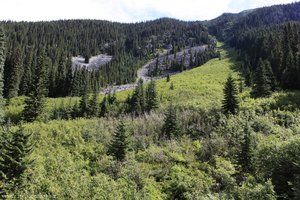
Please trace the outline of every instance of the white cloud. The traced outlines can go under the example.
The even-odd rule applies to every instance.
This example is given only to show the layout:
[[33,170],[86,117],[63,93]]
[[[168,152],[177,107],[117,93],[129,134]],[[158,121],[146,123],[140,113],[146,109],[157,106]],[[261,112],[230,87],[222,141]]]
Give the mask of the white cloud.
[[199,20],[210,19],[216,17],[224,12],[237,12],[246,9],[282,3],[289,3],[293,1],[289,0],[242,0],[238,1],[230,0],[149,0],[1,0],[0,6],[1,4],[0,20],[15,20],[19,21],[23,20],[30,21],[53,20],[64,19],[103,19],[124,22],[133,22],[164,17],[171,17],[186,20]]

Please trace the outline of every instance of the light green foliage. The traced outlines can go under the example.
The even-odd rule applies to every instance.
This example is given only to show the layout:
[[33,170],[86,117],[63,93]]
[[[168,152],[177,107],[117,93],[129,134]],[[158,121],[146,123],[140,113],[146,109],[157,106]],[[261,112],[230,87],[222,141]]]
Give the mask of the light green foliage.
[[238,194],[238,198],[242,200],[255,199],[274,200],[276,200],[276,196],[274,190],[271,180],[266,181],[266,182],[261,184],[256,182],[254,178],[252,177],[248,177],[248,180],[245,182],[243,184],[240,188]]
[[[107,112],[104,118],[100,118],[64,120],[50,120],[56,107],[72,107],[81,100],[77,97],[53,99],[48,98],[45,103],[45,107],[39,118],[40,122],[28,123],[24,125],[24,133],[31,133],[35,144],[35,148],[30,157],[35,160],[34,164],[30,169],[30,178],[27,183],[28,187],[14,193],[27,199],[94,199],[176,199],[252,199],[275,199],[274,189],[279,195],[278,186],[284,186],[283,189],[287,188],[289,197],[295,194],[293,184],[298,183],[295,162],[299,153],[300,115],[299,106],[299,92],[277,92],[267,98],[252,99],[248,87],[238,96],[240,103],[240,112],[233,116],[226,116],[222,114],[221,107],[223,96],[223,87],[229,72],[233,75],[234,79],[240,79],[239,75],[232,71],[231,67],[238,63],[233,58],[234,52],[229,52],[227,48],[221,47],[222,59],[214,59],[200,67],[172,76],[171,79],[174,84],[174,90],[169,90],[171,82],[167,82],[163,79],[156,82],[158,92],[159,106],[155,111],[137,116],[122,116],[126,125],[127,145],[126,159],[120,163],[107,153],[119,120],[110,116],[116,116],[121,106],[132,91],[124,91],[116,94],[116,105],[107,105]],[[177,109],[177,115],[180,126],[177,136],[166,140],[161,140],[160,136],[164,123],[164,113],[171,101]],[[246,121],[251,131],[251,144],[254,150],[252,155],[253,172],[247,173],[242,170],[238,161],[242,146]],[[12,98],[10,104],[5,108],[6,118],[10,117],[15,123],[24,105],[24,97]],[[277,173],[293,171],[283,181]],[[99,94],[97,101],[99,105],[104,96]]]

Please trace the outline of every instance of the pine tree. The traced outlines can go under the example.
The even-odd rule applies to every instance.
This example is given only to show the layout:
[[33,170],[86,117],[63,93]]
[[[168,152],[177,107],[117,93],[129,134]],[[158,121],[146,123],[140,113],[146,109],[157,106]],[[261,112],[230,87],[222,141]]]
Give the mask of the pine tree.
[[173,138],[174,137],[179,136],[180,131],[179,122],[178,122],[176,109],[172,106],[174,105],[170,105],[167,110],[165,114],[164,123],[162,129],[162,133],[160,137],[162,138],[169,139]]
[[0,125],[3,121],[4,115],[3,106],[4,102],[3,95],[3,85],[4,87],[3,80],[4,67],[5,57],[5,37],[4,32],[2,26],[0,26]]
[[158,105],[157,98],[156,86],[155,81],[151,80],[151,81],[148,86],[146,92],[146,111],[148,112],[152,110],[152,109],[156,109]]
[[123,161],[125,159],[127,146],[127,141],[125,126],[123,121],[120,121],[115,130],[111,143],[110,143],[108,151],[110,155],[112,155],[115,159],[119,161]]
[[237,89],[234,81],[231,75],[228,78],[226,84],[225,82],[224,93],[224,99],[222,103],[223,103],[222,107],[224,114],[236,114],[239,108],[237,96]]
[[0,179],[4,184],[4,188],[0,188],[0,190],[4,191],[7,190],[11,192],[22,186],[22,179],[25,171],[29,168],[32,163],[33,162],[27,158],[31,152],[33,147],[30,141],[30,135],[25,135],[23,129],[19,128],[15,133],[11,133],[12,137],[1,138],[5,140],[2,143],[0,155]]
[[46,91],[45,81],[46,79],[45,53],[41,53],[38,59],[38,64],[36,65],[33,80],[31,91],[30,90],[29,96],[25,101],[25,107],[23,111],[23,119],[28,122],[31,122],[35,120],[39,116],[42,111],[44,103],[44,99]]
[[270,95],[271,93],[271,88],[270,81],[267,75],[267,73],[264,62],[263,62],[261,58],[259,61],[258,67],[257,67],[254,79],[254,85],[251,94],[254,97],[265,97]]

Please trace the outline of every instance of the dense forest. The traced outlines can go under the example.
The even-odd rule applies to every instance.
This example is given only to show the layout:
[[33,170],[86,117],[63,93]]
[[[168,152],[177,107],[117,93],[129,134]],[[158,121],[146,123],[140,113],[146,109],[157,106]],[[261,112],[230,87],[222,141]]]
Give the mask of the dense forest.
[[[271,200],[300,199],[300,193],[300,7],[300,2],[244,11],[237,14],[226,13],[213,20],[201,22],[188,22],[166,18],[138,23],[122,23],[94,20],[67,20],[47,22],[0,22],[0,198],[7,199],[176,199],[206,199]],[[82,65],[74,66],[72,59],[80,55],[86,64],[95,56],[102,54],[112,56],[112,60],[98,68],[89,68]],[[134,88],[116,92],[100,93],[100,87],[133,83]],[[147,63],[152,63],[149,80],[137,79],[139,69]]]
[[[28,95],[34,72],[34,67],[37,63],[37,58],[43,51],[45,54],[45,60],[47,67],[47,95],[51,97],[67,96],[70,95],[77,96],[81,95],[86,85],[89,91],[99,90],[100,87],[106,87],[107,85],[122,84],[135,82],[137,69],[144,63],[151,58],[156,56],[160,49],[171,48],[177,51],[183,48],[212,43],[211,39],[204,27],[200,22],[186,22],[165,18],[148,22],[133,24],[128,24],[114,23],[106,21],[82,20],[59,21],[49,22],[40,22],[36,23],[24,22],[17,23],[8,21],[2,23],[6,31],[6,58],[4,72],[6,77],[14,77],[9,80],[5,80],[5,86],[4,96],[9,98],[21,95]],[[107,54],[113,56],[113,60],[109,63],[98,70],[90,70],[83,67],[71,68],[71,57],[81,55],[87,59],[98,54]]]

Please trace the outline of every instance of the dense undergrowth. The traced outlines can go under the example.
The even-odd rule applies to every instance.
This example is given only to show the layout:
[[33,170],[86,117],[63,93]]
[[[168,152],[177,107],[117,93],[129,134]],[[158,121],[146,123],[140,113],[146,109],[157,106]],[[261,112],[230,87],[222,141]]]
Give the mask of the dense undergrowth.
[[[55,109],[61,106],[72,108],[79,98],[46,99],[46,107],[38,122],[22,124],[25,133],[31,133],[34,149],[30,157],[34,162],[26,173],[26,186],[13,194],[9,198],[30,199],[254,199],[297,198],[296,187],[299,182],[300,129],[299,92],[278,92],[267,98],[250,99],[250,89],[240,86],[240,112],[236,115],[224,116],[221,111],[224,84],[228,75],[232,74],[238,84],[242,79],[237,70],[239,65],[232,50],[220,45],[221,59],[214,59],[200,67],[172,76],[170,82],[163,79],[157,81],[159,109],[135,118],[130,115],[119,115],[115,112],[103,118],[62,120],[58,117],[55,121],[53,115]],[[116,161],[107,152],[115,128],[121,117],[124,121],[128,140],[127,156],[123,162]],[[169,104],[173,104],[177,109],[177,116],[180,127],[180,134],[170,139],[161,139],[160,135],[164,120],[164,112]],[[6,118],[13,123],[19,123],[25,97],[19,97],[11,100],[6,109]],[[115,110],[121,109],[130,91],[124,91],[116,94],[118,103]],[[249,137],[248,166],[244,166],[245,142],[246,132]],[[98,99],[100,103],[104,96],[99,95]]]

